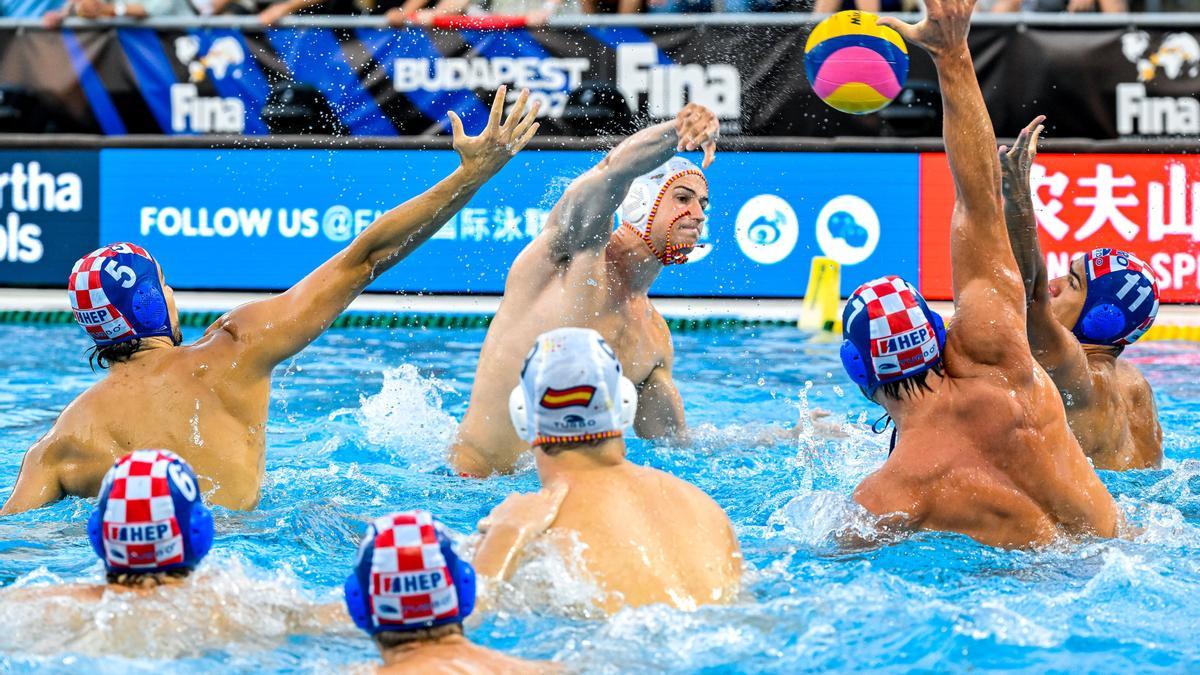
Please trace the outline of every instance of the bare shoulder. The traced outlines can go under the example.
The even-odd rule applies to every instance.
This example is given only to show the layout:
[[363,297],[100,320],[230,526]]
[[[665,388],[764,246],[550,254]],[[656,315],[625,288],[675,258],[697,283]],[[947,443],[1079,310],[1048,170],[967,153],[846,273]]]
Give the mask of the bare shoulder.
[[853,500],[878,517],[892,516],[909,523],[919,522],[925,516],[925,505],[918,487],[921,481],[914,473],[894,459],[890,459],[879,469],[865,478],[853,492]]
[[638,466],[637,470],[643,483],[657,494],[661,494],[678,506],[685,508],[699,515],[728,519],[727,515],[715,500],[703,490],[691,483],[667,472],[648,467]]
[[1026,321],[1023,306],[1017,306],[984,279],[970,281],[960,293],[955,314],[947,330],[946,367],[952,377],[969,377],[979,375],[982,371],[1029,372],[1033,361],[1026,332]]
[[1153,389],[1143,373],[1134,365],[1123,359],[1116,359],[1116,366],[1113,370],[1113,376],[1122,393],[1131,405],[1140,405],[1154,402]]

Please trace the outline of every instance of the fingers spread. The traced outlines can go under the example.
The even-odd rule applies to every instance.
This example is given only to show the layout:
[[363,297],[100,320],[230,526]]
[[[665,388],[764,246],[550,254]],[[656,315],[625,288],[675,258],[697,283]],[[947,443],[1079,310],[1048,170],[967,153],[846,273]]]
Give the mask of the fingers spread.
[[461,119],[459,117],[455,111],[452,110],[447,113],[451,124],[453,136],[456,141],[464,137],[465,133]]
[[536,121],[538,113],[540,110],[541,101],[535,101],[533,105],[517,126],[513,133],[513,139],[521,139],[527,131]]
[[535,123],[515,142],[513,153],[518,152],[525,147],[526,144],[533,138],[540,127],[540,123]]
[[523,88],[516,102],[502,128],[506,131],[512,131],[517,125],[522,118],[529,98],[529,90]]
[[1038,126],[1033,133],[1028,146],[1031,157],[1036,157],[1038,144],[1040,136],[1044,129],[1044,125],[1038,125]]
[[500,126],[502,113],[507,92],[507,85],[501,85],[497,90],[493,100],[490,112],[488,127],[493,129]]

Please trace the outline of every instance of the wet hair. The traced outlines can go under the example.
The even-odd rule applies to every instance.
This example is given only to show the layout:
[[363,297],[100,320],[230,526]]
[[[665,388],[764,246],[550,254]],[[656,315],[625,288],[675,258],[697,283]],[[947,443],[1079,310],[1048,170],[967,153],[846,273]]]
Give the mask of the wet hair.
[[594,449],[612,438],[604,438],[580,442],[558,443],[545,444],[537,446],[542,452],[548,456],[554,457],[568,451],[586,450],[590,450]]
[[880,390],[888,397],[894,400],[902,400],[902,398],[909,398],[922,391],[933,392],[927,381],[927,376],[932,372],[940,376],[944,375],[943,365],[940,361],[929,369],[903,379],[886,383],[880,385]]
[[107,583],[122,586],[147,588],[162,585],[171,580],[186,578],[193,570],[186,568],[178,568],[160,572],[139,573],[129,572],[108,572],[106,576]]
[[381,649],[390,649],[422,642],[438,640],[453,635],[463,635],[464,631],[461,623],[451,623],[430,628],[404,631],[385,631],[375,634],[373,638],[377,646]]
[[98,366],[101,369],[107,369],[114,363],[121,363],[129,361],[141,347],[141,338],[136,338],[129,341],[102,347],[96,346],[91,347],[88,351],[89,364],[94,372]]

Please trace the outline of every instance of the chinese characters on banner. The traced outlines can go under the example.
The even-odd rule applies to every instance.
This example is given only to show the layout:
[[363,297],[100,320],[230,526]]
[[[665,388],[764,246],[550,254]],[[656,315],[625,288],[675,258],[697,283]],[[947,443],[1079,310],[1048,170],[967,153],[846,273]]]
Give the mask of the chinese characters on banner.
[[[1149,263],[1157,278],[1164,302],[1200,302],[1200,157],[1185,155],[1040,155],[1031,173],[1034,205],[1038,219],[1040,239],[1050,278],[1065,275],[1071,259],[1093,248],[1108,247],[1129,250]],[[950,299],[949,230],[954,191],[944,154],[925,154],[921,162],[921,238],[920,279],[922,291],[932,299]]]

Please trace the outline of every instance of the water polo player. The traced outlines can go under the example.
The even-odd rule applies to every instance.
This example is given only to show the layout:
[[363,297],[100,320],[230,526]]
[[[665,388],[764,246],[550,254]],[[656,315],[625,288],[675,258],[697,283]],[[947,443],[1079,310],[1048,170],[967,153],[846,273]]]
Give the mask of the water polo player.
[[372,520],[362,540],[354,568],[344,584],[344,595],[348,612],[357,626],[373,638],[384,661],[381,673],[459,672],[502,673],[548,672],[550,666],[519,660],[474,644],[465,636],[462,623],[474,610],[476,592],[475,573],[471,565],[458,557],[447,534],[428,512],[417,510],[393,514]]
[[601,592],[594,604],[611,614],[622,607],[664,603],[687,610],[699,605],[734,601],[741,581],[741,554],[729,517],[709,496],[691,484],[664,472],[627,462],[623,430],[635,421],[638,403],[635,385],[626,377],[616,356],[596,330],[562,327],[537,338],[509,398],[511,420],[524,442],[533,446],[541,491],[510,496],[479,524],[483,537],[474,559],[479,572],[491,578],[506,579],[514,571],[527,544],[548,530],[582,542],[582,570]]
[[[652,126],[631,136],[614,148],[599,164],[573,181],[551,212],[544,230],[517,258],[507,276],[504,299],[490,327],[482,348],[468,407],[451,450],[451,463],[459,473],[479,476],[512,470],[519,455],[529,449],[508,422],[505,406],[524,357],[538,334],[556,327],[575,325],[597,329],[614,348],[628,375],[638,386],[640,412],[634,428],[642,438],[677,438],[686,432],[683,404],[673,379],[673,349],[667,324],[648,299],[648,291],[665,266],[683,263],[701,236],[708,199],[708,185],[699,167],[673,153],[704,148],[706,167],[713,159],[719,121],[709,109],[691,103],[672,121]],[[613,213],[617,211],[622,224],[614,232]]]
[[1125,347],[1140,338],[1154,322],[1160,305],[1156,280],[1148,265],[1129,252],[1100,248],[1073,260],[1067,275],[1050,281],[1040,247],[1030,188],[1030,174],[1044,118],[1039,117],[1023,130],[1012,149],[1001,148],[1005,217],[1012,248],[1025,285],[1029,342],[1034,354],[1063,396],[1070,428],[1097,469],[1121,470],[1159,467],[1162,459],[1162,432],[1151,387],[1137,367],[1119,358]]
[[896,424],[895,448],[881,468],[862,481],[853,498],[880,518],[882,527],[955,531],[988,545],[1014,547],[1044,544],[1064,534],[1114,535],[1119,520],[1116,506],[1068,428],[1063,404],[1051,380],[1033,358],[1026,335],[1024,293],[1009,245],[1000,204],[1000,170],[994,137],[966,41],[975,0],[927,0],[927,17],[915,26],[887,18],[879,20],[930,52],[938,71],[944,111],[944,137],[956,193],[950,240],[955,317],[948,331],[912,286],[897,277],[886,277],[860,286],[844,308],[842,358],[848,373],[867,398],[883,406]]
[[138,450],[119,459],[104,476],[95,506],[87,523],[87,536],[93,550],[103,563],[106,571],[106,584],[39,587],[21,590],[38,597],[67,596],[82,600],[98,601],[106,592],[148,592],[161,586],[181,584],[209,552],[214,538],[213,515],[203,502],[196,476],[191,467],[172,452],[161,450]]
[[494,100],[486,129],[477,137],[466,136],[458,118],[451,113],[455,148],[462,162],[453,173],[421,195],[385,213],[339,252],[285,293],[236,308],[216,321],[195,344],[182,346],[175,303],[158,264],[146,250],[129,243],[106,246],[81,259],[70,273],[69,297],[76,319],[95,343],[95,357],[108,374],[67,406],[49,432],[26,453],[15,487],[0,514],[29,510],[68,495],[93,496],[114,458],[139,447],[171,447],[193,465],[213,503],[230,508],[251,509],[258,501],[264,469],[271,371],[317,338],[367,285],[427,240],[524,146],[536,131],[537,104],[527,110],[528,92],[523,92],[505,122],[501,120],[505,91],[501,87]]

